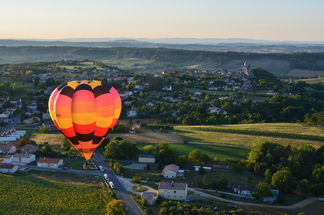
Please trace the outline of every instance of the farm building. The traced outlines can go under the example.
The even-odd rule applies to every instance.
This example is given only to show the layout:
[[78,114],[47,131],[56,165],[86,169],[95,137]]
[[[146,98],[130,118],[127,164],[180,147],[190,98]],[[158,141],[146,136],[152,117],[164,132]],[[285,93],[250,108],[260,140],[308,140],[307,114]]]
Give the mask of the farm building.
[[154,205],[156,200],[158,196],[158,194],[153,192],[143,192],[141,195],[141,199],[144,200],[142,199],[147,199],[147,204],[150,205]]
[[18,166],[13,164],[0,163],[0,172],[3,173],[13,173],[17,171],[18,170]]
[[179,166],[178,166],[174,164],[172,164],[165,166],[165,167],[162,172],[163,176],[167,178],[176,178],[177,174],[179,170]]
[[50,158],[40,158],[37,162],[37,166],[40,167],[57,168],[59,168],[59,166],[63,165],[63,161],[62,159]]
[[138,162],[141,163],[155,163],[155,159],[154,155],[142,154],[141,153],[138,157]]
[[164,182],[163,182],[160,182],[158,187],[158,191],[159,195],[160,196],[166,199],[177,200],[185,200],[187,196],[187,191],[188,185],[185,183]]
[[254,192],[256,188],[255,186],[243,185],[234,185],[233,187],[233,191],[238,194],[250,196],[252,195],[252,192]]

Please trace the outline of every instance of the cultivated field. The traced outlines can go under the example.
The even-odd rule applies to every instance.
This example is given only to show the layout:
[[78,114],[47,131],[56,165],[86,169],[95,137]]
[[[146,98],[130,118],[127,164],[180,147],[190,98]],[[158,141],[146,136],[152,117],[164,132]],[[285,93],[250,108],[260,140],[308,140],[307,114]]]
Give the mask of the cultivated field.
[[306,70],[298,69],[294,69],[290,71],[287,74],[287,76],[296,77],[309,77],[311,78],[316,76],[317,75],[324,75],[324,71],[318,71]]
[[0,175],[0,188],[1,192],[0,199],[1,215],[26,214],[37,214],[41,215],[54,214],[105,214],[105,205],[113,199],[112,194],[99,188],[87,185],[81,185],[45,180],[40,179],[29,173],[19,173],[19,172],[14,175]]
[[299,79],[299,81],[303,81],[309,84],[317,83],[322,82],[324,82],[324,78],[316,78],[314,79]]

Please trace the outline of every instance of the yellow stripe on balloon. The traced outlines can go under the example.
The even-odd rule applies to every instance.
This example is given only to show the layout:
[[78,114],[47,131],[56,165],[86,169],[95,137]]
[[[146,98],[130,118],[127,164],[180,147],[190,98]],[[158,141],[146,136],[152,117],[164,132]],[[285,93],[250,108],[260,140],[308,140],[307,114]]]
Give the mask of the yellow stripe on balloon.
[[96,113],[72,113],[72,121],[77,124],[83,125],[90,124],[96,121]]

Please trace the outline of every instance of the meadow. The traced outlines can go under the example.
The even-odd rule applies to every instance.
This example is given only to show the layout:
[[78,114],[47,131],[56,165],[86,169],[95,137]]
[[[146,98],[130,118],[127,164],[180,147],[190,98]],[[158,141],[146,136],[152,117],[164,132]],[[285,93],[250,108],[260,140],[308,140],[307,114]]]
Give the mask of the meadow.
[[113,193],[110,192],[102,188],[86,185],[78,185],[76,184],[45,180],[34,177],[28,173],[19,173],[19,172],[12,175],[0,175],[0,182],[1,180],[0,188],[1,192],[0,201],[1,214],[5,215],[24,214],[37,214],[41,215],[56,214],[105,214],[105,205],[113,199]]
[[[132,134],[126,133],[114,133],[108,134],[107,138],[111,139],[115,136],[120,136],[128,140],[136,142],[140,154],[144,152],[143,148],[147,145],[156,145],[161,142],[168,142],[173,150],[182,155],[187,155],[195,149],[198,149],[212,158],[217,157],[220,159],[240,160],[245,159],[253,144],[264,141],[275,142],[284,145],[290,145],[294,147],[298,147],[302,145],[311,145],[316,148],[324,144],[324,128],[318,127],[308,126],[296,123],[260,123],[256,124],[242,124],[234,125],[212,126],[176,126],[168,133],[153,132]],[[36,133],[30,138],[38,143],[49,142],[55,149],[59,150],[60,139],[64,136],[61,134],[42,134]]]

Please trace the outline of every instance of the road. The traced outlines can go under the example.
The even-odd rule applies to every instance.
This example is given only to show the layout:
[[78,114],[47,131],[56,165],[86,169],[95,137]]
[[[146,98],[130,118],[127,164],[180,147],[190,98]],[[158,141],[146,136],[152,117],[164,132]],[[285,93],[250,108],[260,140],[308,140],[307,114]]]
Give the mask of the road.
[[14,126],[18,123],[20,119],[19,120],[19,115],[16,115],[11,118],[9,119],[13,121],[12,122],[7,124],[8,125],[0,127],[0,130],[2,130],[0,133],[2,133],[12,129],[13,127],[14,129]]
[[92,158],[96,164],[103,167],[105,171],[101,173],[109,174],[108,175],[108,176],[115,186],[115,191],[119,197],[124,203],[129,213],[133,215],[139,215],[143,214],[142,212],[135,203],[128,193],[115,174],[110,167],[110,165],[106,162],[104,157],[97,151],[96,151],[92,157]]

